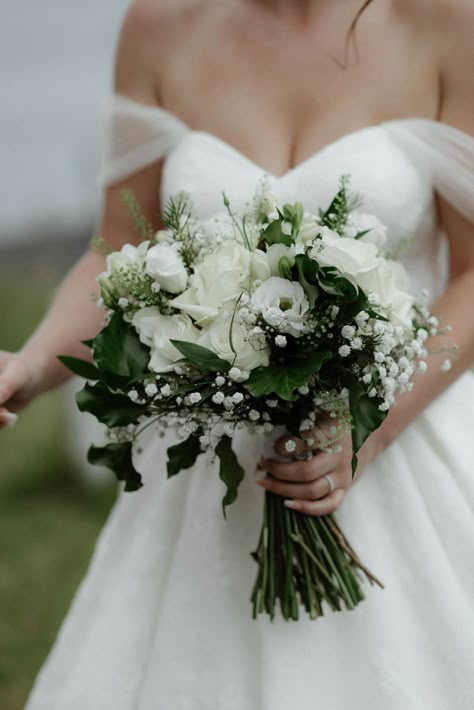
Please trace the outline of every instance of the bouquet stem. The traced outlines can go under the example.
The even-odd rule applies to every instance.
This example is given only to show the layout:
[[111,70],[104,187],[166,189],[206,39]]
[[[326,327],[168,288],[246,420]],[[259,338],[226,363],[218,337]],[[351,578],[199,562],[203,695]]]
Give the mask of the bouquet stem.
[[311,517],[286,508],[282,497],[266,491],[262,528],[257,549],[252,555],[259,567],[251,598],[254,620],[258,614],[266,613],[274,620],[278,603],[284,620],[298,620],[300,605],[304,608],[312,620],[324,615],[323,601],[334,611],[353,609],[365,598],[361,583],[364,579],[383,588],[383,584],[364,566],[347,540],[333,516]]

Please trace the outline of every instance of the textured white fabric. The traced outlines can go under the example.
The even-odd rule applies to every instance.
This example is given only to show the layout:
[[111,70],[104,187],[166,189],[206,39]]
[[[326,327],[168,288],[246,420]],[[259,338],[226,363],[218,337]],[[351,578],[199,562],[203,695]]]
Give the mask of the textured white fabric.
[[[337,516],[364,561],[386,584],[385,591],[368,587],[366,601],[354,611],[328,615],[315,623],[304,618],[297,624],[263,618],[252,621],[249,597],[257,567],[248,553],[255,548],[260,525],[264,492],[254,483],[253,472],[263,442],[241,432],[233,443],[247,471],[238,498],[224,522],[220,506],[224,490],[214,463],[206,459],[171,480],[165,480],[165,448],[171,441],[154,438],[151,431],[138,462],[146,485],[139,493],[121,494],[100,537],[90,567],[62,627],[56,643],[37,680],[26,710],[383,710],[471,710],[474,705],[474,624],[473,605],[474,473],[473,468],[474,376],[469,371],[436,400],[368,469],[347,496]],[[434,165],[405,142],[414,125],[397,122],[357,131],[333,143],[281,177],[267,176],[270,189],[281,199],[303,201],[308,208],[328,202],[342,173],[351,173],[353,188],[366,196],[366,209],[377,213],[390,226],[393,247],[402,250],[415,291],[426,285],[440,289],[444,254],[435,221],[434,184],[449,193],[453,185],[444,184]],[[237,209],[247,203],[265,171],[233,148],[207,133],[188,131],[165,147],[162,198],[183,189],[192,193],[198,214],[206,219],[221,208],[221,192],[224,187]],[[442,141],[432,146],[436,154],[445,150]]]

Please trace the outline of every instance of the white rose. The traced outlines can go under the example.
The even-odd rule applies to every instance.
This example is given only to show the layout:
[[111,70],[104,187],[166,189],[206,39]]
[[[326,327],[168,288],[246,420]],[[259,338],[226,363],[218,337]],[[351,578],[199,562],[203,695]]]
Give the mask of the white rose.
[[176,247],[165,244],[157,244],[148,251],[146,258],[146,272],[166,291],[170,293],[177,294],[181,293],[187,287],[188,275],[181,256],[178,252]]
[[200,325],[208,323],[216,317],[223,304],[238,297],[244,287],[256,279],[264,280],[270,276],[270,268],[265,254],[261,250],[249,251],[234,240],[230,239],[221,244],[214,252],[206,257],[196,268],[191,280],[191,286],[182,294],[170,302],[174,307],[187,313],[197,321]]
[[310,252],[310,256],[316,260],[320,265],[327,267],[332,266],[344,273],[352,275],[359,282],[358,275],[372,270],[378,267],[381,261],[377,254],[377,249],[375,245],[351,238],[341,237],[331,230],[323,227],[321,231],[321,235]]
[[408,283],[408,278],[404,267],[398,262],[381,259],[377,268],[358,275],[357,279],[360,286],[367,292],[374,292],[380,297],[380,307],[386,310],[391,318],[398,324],[410,328],[412,324],[412,309],[415,299],[404,290]]
[[137,312],[133,318],[132,323],[139,335],[140,341],[151,348],[151,356],[149,364],[150,369],[156,372],[166,372],[173,369],[173,363],[182,358],[182,354],[171,344],[170,339],[184,340],[190,342],[196,342],[200,334],[199,330],[193,326],[191,319],[184,314],[166,316],[161,314],[157,308],[147,307]]
[[149,240],[136,246],[129,244],[125,244],[120,250],[107,255],[106,260],[107,270],[106,275],[111,276],[113,271],[121,269],[129,270],[129,269],[138,267],[139,269],[143,268],[145,261],[147,252],[149,245]]
[[320,232],[321,231],[321,227],[316,220],[314,216],[306,215],[302,221],[295,240],[297,244],[308,245],[313,242]]
[[284,257],[288,258],[292,267],[295,262],[295,249],[293,245],[289,247],[282,244],[275,244],[267,248],[266,254],[272,276],[279,276],[279,263],[281,258]]
[[[236,319],[232,322],[233,309],[229,310],[224,309],[210,324],[202,330],[198,343],[214,352],[219,357],[232,363],[233,367],[245,371],[249,371],[259,366],[267,366],[269,362],[269,349],[263,335],[256,337],[249,338],[249,333],[245,326]],[[232,323],[232,343],[237,357],[231,347],[230,340],[230,331]]]
[[257,288],[252,297],[252,304],[259,311],[266,322],[280,331],[295,336],[300,335],[304,327],[304,316],[309,308],[309,303],[301,284],[278,277],[271,277]]
[[387,241],[387,227],[374,215],[357,212],[351,212],[348,223],[348,227],[355,230],[356,234],[369,230],[360,240],[364,242],[373,244],[380,249],[384,247]]

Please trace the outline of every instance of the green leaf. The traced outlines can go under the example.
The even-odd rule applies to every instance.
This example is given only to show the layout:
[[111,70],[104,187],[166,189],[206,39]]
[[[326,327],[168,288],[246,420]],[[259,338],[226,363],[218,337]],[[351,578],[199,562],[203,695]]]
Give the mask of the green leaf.
[[287,246],[291,246],[293,244],[293,240],[290,236],[283,233],[281,227],[281,220],[275,220],[269,224],[262,234],[262,237],[269,246],[276,244],[283,244]]
[[126,442],[118,444],[110,444],[104,447],[97,447],[93,446],[89,449],[88,456],[88,461],[93,465],[99,465],[104,466],[112,470],[119,481],[125,481],[125,491],[130,492],[140,489],[143,485],[141,476],[136,470],[132,461],[132,442]]
[[300,280],[314,286],[318,285],[318,273],[320,269],[319,264],[307,254],[302,254],[296,256],[296,262],[300,276]]
[[197,458],[202,452],[201,444],[199,440],[200,434],[192,434],[184,441],[167,449],[167,457],[168,455],[167,468],[168,478],[175,476],[183,470],[188,469],[193,466]]
[[184,357],[203,371],[218,372],[228,372],[231,368],[231,364],[227,361],[220,358],[212,351],[200,345],[184,341],[169,339],[174,346]]
[[142,344],[133,326],[125,322],[120,314],[114,314],[109,323],[99,334],[95,339],[93,345],[93,354],[98,367],[103,370],[119,375],[131,378],[136,378],[148,372],[148,365],[150,357],[149,348]]
[[244,476],[244,470],[240,464],[232,448],[232,439],[224,434],[216,448],[216,453],[220,462],[220,469],[219,474],[221,479],[227,487],[227,492],[222,502],[224,517],[226,519],[226,507],[231,504],[236,500],[238,492],[238,488]]
[[127,395],[111,392],[103,383],[99,382],[94,385],[87,384],[76,396],[76,400],[79,410],[83,412],[88,412],[94,415],[100,422],[112,427],[115,426],[125,426],[137,422],[140,417],[147,412],[147,405],[140,405],[133,403]]
[[337,270],[324,268],[319,271],[317,275],[317,280],[318,284],[322,290],[331,295],[339,296],[344,298],[345,302],[350,303],[355,302],[358,297],[359,293],[358,287],[352,283],[349,279],[344,276]]
[[349,387],[350,410],[352,421],[352,444],[355,461],[353,459],[353,473],[357,462],[356,454],[370,435],[381,426],[388,413],[379,410],[380,399],[376,398],[369,398],[364,388],[361,383],[353,379]]
[[332,354],[326,350],[321,352],[314,352],[308,355],[295,356],[284,366],[259,367],[252,371],[246,384],[251,394],[257,397],[276,393],[281,399],[288,401],[295,401],[298,397],[294,390],[308,383],[311,376],[318,373],[324,363],[331,359]]
[[58,356],[58,360],[73,373],[83,378],[90,380],[96,380],[100,379],[100,373],[98,369],[95,365],[88,361],[73,357],[67,356]]

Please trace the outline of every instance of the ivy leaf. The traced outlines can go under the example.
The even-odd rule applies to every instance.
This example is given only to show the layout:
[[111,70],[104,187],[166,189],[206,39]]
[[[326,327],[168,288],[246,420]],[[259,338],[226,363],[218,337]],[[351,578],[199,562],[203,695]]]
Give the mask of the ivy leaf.
[[307,383],[311,376],[318,373],[324,363],[331,359],[332,355],[329,351],[322,351],[303,356],[295,356],[283,367],[276,366],[260,367],[252,371],[246,384],[252,395],[259,397],[275,393],[283,400],[294,401],[298,398],[294,391]]
[[387,416],[387,412],[383,412],[379,410],[380,399],[376,398],[369,398],[363,386],[357,380],[353,379],[349,386],[350,411],[352,420],[352,437],[353,457],[352,466],[354,475],[357,465],[357,453],[367,439],[375,430],[379,428]]
[[191,468],[202,451],[201,445],[199,440],[200,434],[192,434],[184,441],[167,449],[167,457],[168,455],[167,468],[168,478],[175,476],[183,470]]
[[103,383],[99,382],[94,385],[87,384],[76,396],[76,400],[79,410],[83,412],[88,412],[92,414],[102,423],[110,427],[119,426],[125,426],[135,423],[147,410],[147,405],[140,405],[133,403],[127,395],[111,392]]
[[100,379],[100,372],[94,364],[88,361],[73,357],[67,356],[58,356],[58,360],[69,370],[80,377],[90,380],[96,381]]
[[227,487],[227,492],[222,502],[224,518],[226,518],[226,507],[231,504],[236,500],[238,492],[238,488],[244,476],[244,470],[240,464],[232,448],[232,439],[224,434],[216,448],[216,453],[220,462],[220,468],[219,473],[220,479],[224,482]]
[[125,442],[117,444],[110,444],[104,447],[97,447],[93,446],[89,449],[88,456],[88,462],[93,465],[99,465],[104,466],[113,471],[119,481],[125,481],[125,491],[128,492],[136,491],[142,487],[142,477],[136,470],[132,461],[132,442]]
[[170,339],[170,341],[179,352],[189,361],[195,365],[200,369],[204,371],[217,372],[228,372],[231,368],[231,364],[227,361],[218,357],[214,352],[198,344],[178,340]]
[[138,378],[147,373],[150,354],[149,348],[142,344],[133,326],[125,322],[120,314],[114,314],[109,323],[96,337],[93,343],[93,350],[94,358],[99,369],[130,378]]
[[270,246],[274,244],[283,244],[287,246],[291,246],[293,244],[293,240],[290,236],[283,233],[281,227],[281,220],[275,220],[269,224],[267,228],[263,231],[262,236],[263,240]]

